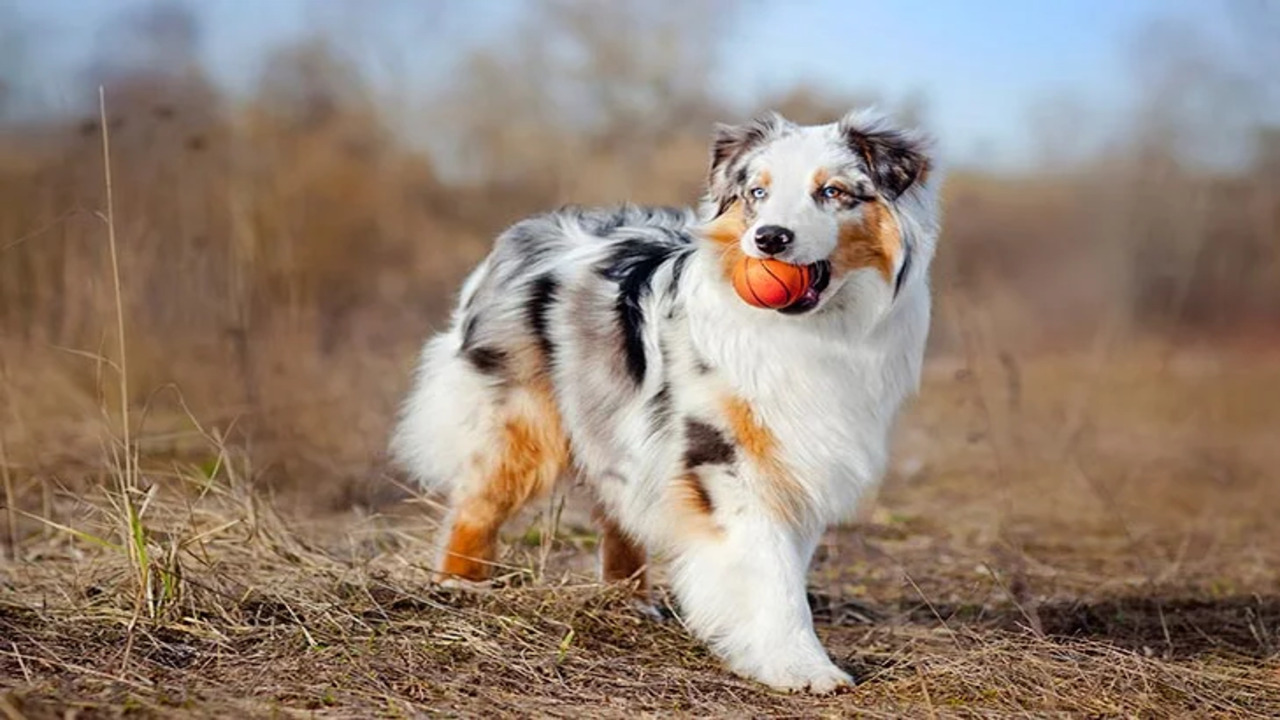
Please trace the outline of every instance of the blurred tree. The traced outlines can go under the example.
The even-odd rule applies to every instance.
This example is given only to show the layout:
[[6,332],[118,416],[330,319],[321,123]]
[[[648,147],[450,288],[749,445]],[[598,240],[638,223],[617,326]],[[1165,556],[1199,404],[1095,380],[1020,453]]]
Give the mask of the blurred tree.
[[1265,180],[1265,135],[1257,131],[1277,117],[1274,71],[1263,62],[1280,39],[1280,4],[1237,0],[1222,6],[1225,22],[1197,22],[1184,18],[1165,18],[1153,23],[1140,34],[1132,48],[1134,78],[1138,96],[1127,156],[1127,212],[1130,230],[1123,239],[1132,246],[1130,272],[1134,318],[1147,327],[1205,330],[1280,320],[1280,266],[1272,260],[1277,239],[1269,216],[1277,188]]
[[[595,2],[579,0],[538,0],[510,31],[507,41],[474,53],[465,63],[448,99],[450,125],[458,129],[457,158],[466,176],[487,178],[510,188],[528,188],[532,178],[556,195],[583,172],[584,160],[601,163],[600,173],[614,175],[614,194],[629,194],[654,166],[657,148],[695,130],[700,138],[716,114],[714,89],[710,85],[721,43],[736,15],[730,0],[712,0],[694,3],[678,0]],[[613,173],[606,164],[628,169],[625,174]]]
[[[138,7],[127,7],[101,30],[96,48],[86,70],[83,97],[95,99],[86,114],[96,115],[97,85],[105,84],[109,108],[123,127],[153,126],[167,123],[180,113],[184,130],[195,134],[209,129],[222,110],[222,94],[200,61],[203,34],[199,18],[191,6],[177,0],[158,0]],[[137,131],[150,143],[152,134]]]
[[1259,128],[1256,135],[1255,171],[1262,177],[1274,183],[1280,180],[1280,126]]
[[27,54],[26,29],[22,20],[11,2],[0,2],[0,123],[12,120],[16,112],[23,87],[23,78],[27,75],[24,63]]
[[267,59],[255,95],[255,106],[277,115],[277,119],[299,132],[325,125],[339,113],[356,110],[371,111],[372,101],[365,79],[354,63],[342,56],[337,47],[324,37],[315,36],[275,50]]

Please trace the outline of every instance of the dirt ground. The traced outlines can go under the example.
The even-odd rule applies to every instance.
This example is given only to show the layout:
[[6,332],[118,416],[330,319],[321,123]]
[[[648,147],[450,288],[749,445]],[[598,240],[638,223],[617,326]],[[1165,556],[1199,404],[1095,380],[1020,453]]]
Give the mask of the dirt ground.
[[833,657],[858,677],[855,689],[824,699],[776,694],[725,673],[674,617],[660,622],[631,611],[619,591],[593,582],[594,541],[581,492],[569,487],[508,527],[500,586],[485,595],[442,591],[427,582],[436,507],[432,499],[412,496],[336,514],[303,513],[292,499],[255,492],[233,449],[216,444],[206,459],[145,458],[133,504],[139,520],[130,528],[118,494],[53,490],[24,514],[17,558],[0,565],[0,718],[182,717],[756,717],[1280,717],[1280,457],[1280,355],[1218,349],[1017,359],[994,351],[970,360],[935,359],[899,431],[893,472],[856,522],[830,531],[811,573],[811,596],[821,635]]

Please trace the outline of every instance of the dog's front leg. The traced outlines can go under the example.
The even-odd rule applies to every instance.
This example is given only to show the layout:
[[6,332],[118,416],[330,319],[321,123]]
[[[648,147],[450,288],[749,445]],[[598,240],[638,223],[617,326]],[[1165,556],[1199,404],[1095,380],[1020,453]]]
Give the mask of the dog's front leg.
[[780,690],[825,693],[852,682],[850,676],[832,662],[816,635],[806,594],[806,573],[820,530],[790,528],[760,512],[745,511],[718,518],[720,533],[689,540],[673,559],[673,585],[688,627],[711,646],[733,671]]

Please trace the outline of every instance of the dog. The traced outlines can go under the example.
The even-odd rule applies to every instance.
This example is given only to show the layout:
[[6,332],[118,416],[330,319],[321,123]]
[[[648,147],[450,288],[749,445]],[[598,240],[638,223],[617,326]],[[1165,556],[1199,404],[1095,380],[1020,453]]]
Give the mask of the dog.
[[[815,633],[806,590],[806,571],[823,530],[850,517],[860,497],[879,482],[886,469],[890,434],[901,405],[917,391],[932,309],[928,276],[939,227],[931,139],[869,110],[855,110],[830,124],[800,125],[770,111],[739,125],[715,124],[705,190],[696,207],[565,207],[521,220],[499,234],[490,253],[463,282],[447,329],[426,343],[391,441],[392,457],[428,489],[449,492],[449,510],[442,529],[437,581],[483,582],[490,576],[499,530],[528,500],[542,496],[571,471],[592,488],[600,534],[600,571],[604,581],[630,581],[644,595],[649,557],[664,557],[682,621],[733,672],[779,690],[827,693],[852,682],[832,661]],[[810,279],[793,304],[779,310],[755,307],[734,294],[730,274],[744,256],[811,266]]]

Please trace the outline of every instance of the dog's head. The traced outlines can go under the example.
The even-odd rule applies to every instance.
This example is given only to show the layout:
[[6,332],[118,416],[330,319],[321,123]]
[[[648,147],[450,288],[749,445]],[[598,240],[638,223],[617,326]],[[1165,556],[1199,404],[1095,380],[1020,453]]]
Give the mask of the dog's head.
[[811,285],[798,302],[780,312],[800,315],[820,308],[857,274],[873,273],[892,295],[897,293],[911,265],[913,230],[918,222],[930,223],[932,218],[914,218],[911,213],[932,211],[926,196],[931,164],[926,140],[868,112],[852,112],[836,123],[801,127],[772,112],[737,126],[717,125],[713,140],[706,202],[715,218],[708,223],[706,236],[723,248],[726,268],[730,268],[744,255],[814,266]]

